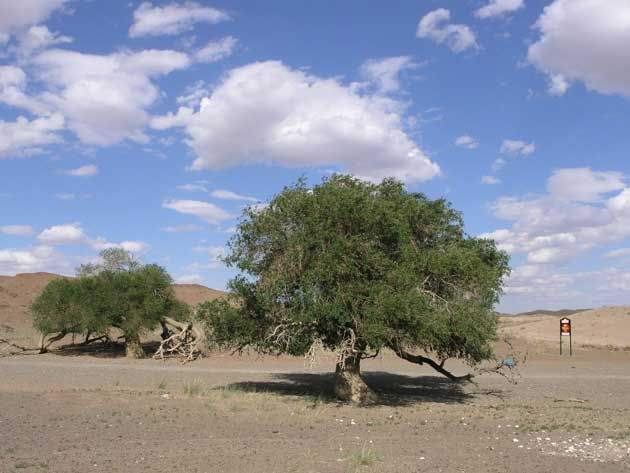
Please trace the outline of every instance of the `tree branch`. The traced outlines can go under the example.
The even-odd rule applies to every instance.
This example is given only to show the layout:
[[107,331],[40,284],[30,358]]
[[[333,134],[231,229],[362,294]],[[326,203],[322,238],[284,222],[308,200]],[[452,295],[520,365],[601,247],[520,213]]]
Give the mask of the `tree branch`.
[[412,354],[400,348],[394,350],[397,355],[403,359],[410,362],[421,365],[426,364],[453,381],[460,382],[466,382],[471,381],[474,375],[470,373],[462,376],[456,376],[443,367],[445,360],[438,364],[430,358],[419,355]]

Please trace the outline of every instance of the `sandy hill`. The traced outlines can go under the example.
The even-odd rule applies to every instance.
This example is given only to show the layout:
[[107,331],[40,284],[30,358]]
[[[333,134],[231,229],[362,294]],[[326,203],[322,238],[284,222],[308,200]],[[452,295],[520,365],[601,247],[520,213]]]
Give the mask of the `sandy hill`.
[[573,344],[623,348],[630,347],[630,306],[605,307],[583,311],[571,314],[564,311],[557,311],[550,315],[546,313],[536,313],[524,315],[500,317],[501,332],[510,335],[532,341],[540,341],[557,343],[559,338],[559,321],[562,317],[569,316],[572,322]]
[[[30,306],[37,296],[50,281],[64,276],[50,273],[27,273],[14,276],[0,276],[0,337],[3,333],[12,332],[10,333],[20,332],[32,337],[32,325],[30,311]],[[193,306],[203,301],[216,299],[223,296],[224,292],[196,284],[174,284],[174,289],[177,298]]]

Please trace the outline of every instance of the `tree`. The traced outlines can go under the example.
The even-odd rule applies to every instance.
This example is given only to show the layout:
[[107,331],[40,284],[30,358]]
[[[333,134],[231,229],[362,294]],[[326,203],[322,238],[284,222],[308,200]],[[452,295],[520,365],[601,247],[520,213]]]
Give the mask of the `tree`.
[[[472,365],[493,357],[491,342],[496,339],[497,322],[493,307],[501,294],[503,278],[508,274],[508,255],[496,249],[494,241],[466,236],[461,215],[443,199],[431,200],[422,194],[408,192],[400,182],[389,179],[375,185],[349,176],[336,175],[309,190],[304,180],[284,189],[263,209],[250,207],[246,210],[230,243],[226,262],[242,272],[228,283],[232,301],[215,301],[201,306],[197,314],[212,327],[212,341],[225,346],[252,347],[260,352],[305,355],[318,343],[336,352],[335,393],[342,399],[365,403],[375,396],[360,376],[360,362],[388,348],[405,360],[431,366],[453,379],[458,379],[443,367],[449,357],[462,358]],[[435,358],[414,353],[421,349]]]
[[[117,248],[101,251],[101,263],[80,266],[77,271],[79,277],[74,279],[66,278],[51,281],[37,298],[32,307],[35,327],[42,333],[41,351],[45,351],[50,344],[68,334],[85,334],[87,343],[91,334],[106,334],[109,328],[115,328],[121,331],[124,337],[127,356],[135,358],[145,356],[140,341],[141,331],[154,329],[166,318],[173,320],[189,316],[190,311],[187,305],[175,299],[171,278],[164,268],[154,264],[140,265],[129,252]],[[52,333],[52,338],[45,340]]]

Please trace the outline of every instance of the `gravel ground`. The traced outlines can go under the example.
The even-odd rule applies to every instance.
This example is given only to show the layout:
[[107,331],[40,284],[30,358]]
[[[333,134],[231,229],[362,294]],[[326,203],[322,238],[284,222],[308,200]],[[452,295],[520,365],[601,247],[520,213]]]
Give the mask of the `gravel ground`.
[[336,403],[331,397],[331,360],[325,358],[314,368],[305,367],[302,359],[215,356],[183,366],[173,362],[51,355],[0,358],[0,472],[13,472],[310,472],[623,472],[630,470],[630,352],[579,351],[571,360],[550,354],[530,357],[517,386],[497,376],[483,376],[476,385],[457,386],[427,370],[387,356],[363,363],[367,381],[381,393],[382,403],[364,408]]

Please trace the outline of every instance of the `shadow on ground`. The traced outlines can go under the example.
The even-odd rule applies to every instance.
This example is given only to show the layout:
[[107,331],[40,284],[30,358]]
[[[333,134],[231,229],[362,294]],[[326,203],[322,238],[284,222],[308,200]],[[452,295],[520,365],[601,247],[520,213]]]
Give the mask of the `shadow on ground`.
[[[49,351],[53,354],[63,356],[89,356],[99,358],[114,358],[125,357],[125,343],[111,342],[104,343],[102,342],[97,342],[85,345],[83,344],[70,344],[61,346]],[[147,357],[151,357],[155,352],[159,346],[159,342],[149,342],[141,344]]]
[[[363,375],[368,385],[378,393],[380,399],[375,405],[401,406],[427,402],[446,403],[464,403],[472,399],[474,394],[466,391],[466,384],[454,382],[442,377],[430,376],[414,377],[384,372],[370,372]],[[278,380],[253,382],[241,382],[228,385],[225,389],[233,389],[245,392],[261,392],[280,395],[303,397],[307,400],[322,402],[338,403],[333,390],[334,376],[330,374],[290,373],[273,375]]]

